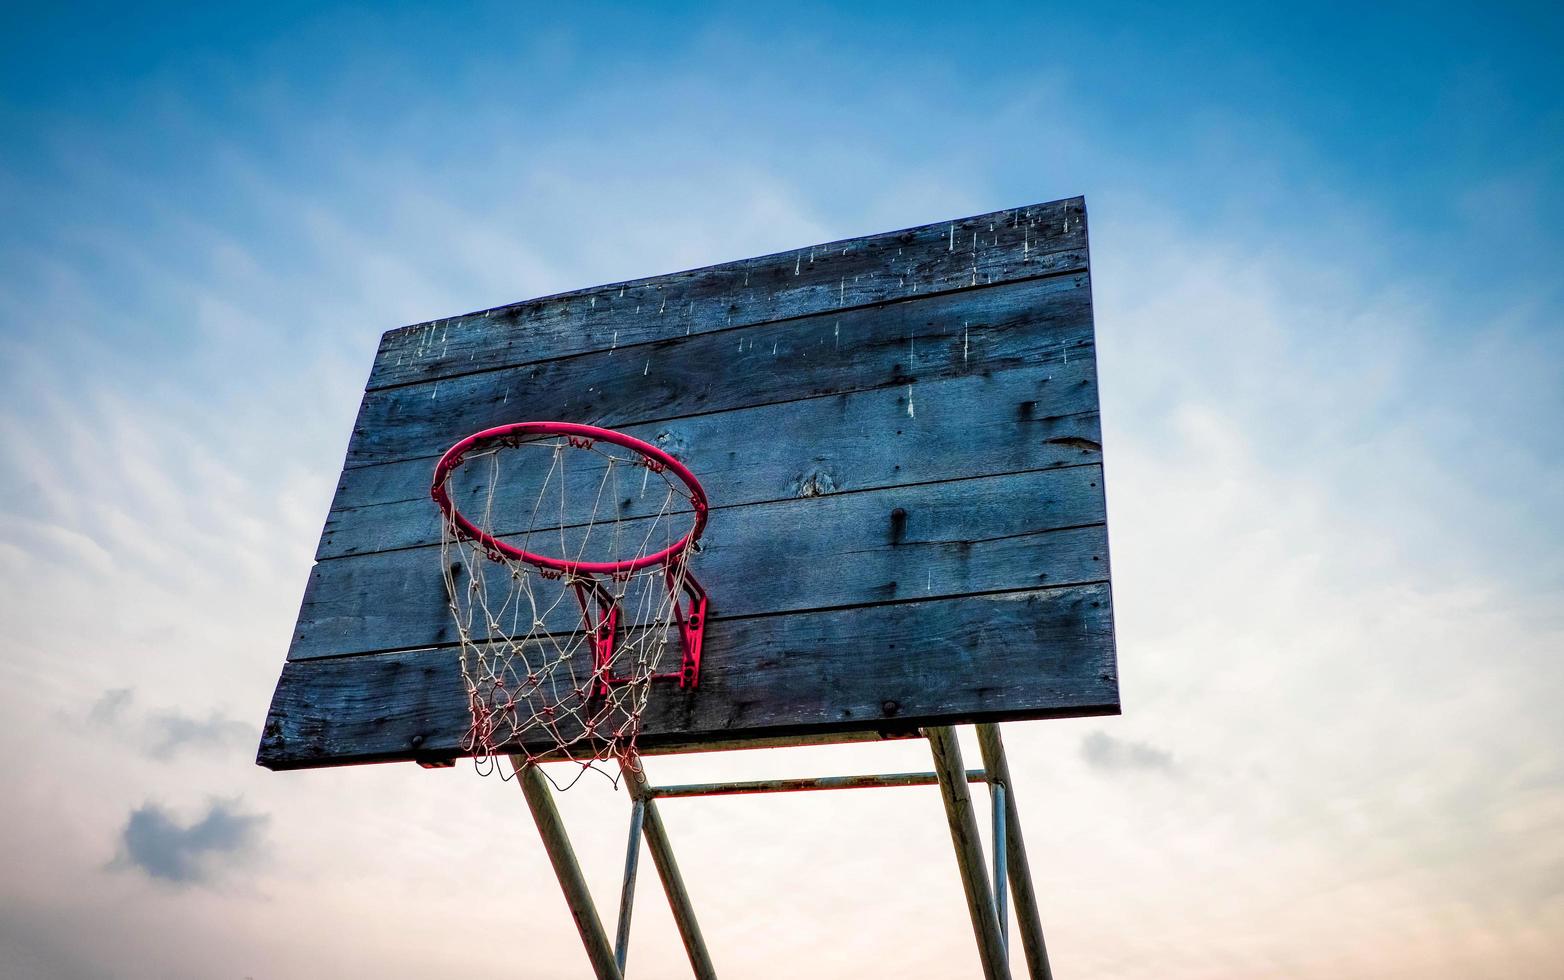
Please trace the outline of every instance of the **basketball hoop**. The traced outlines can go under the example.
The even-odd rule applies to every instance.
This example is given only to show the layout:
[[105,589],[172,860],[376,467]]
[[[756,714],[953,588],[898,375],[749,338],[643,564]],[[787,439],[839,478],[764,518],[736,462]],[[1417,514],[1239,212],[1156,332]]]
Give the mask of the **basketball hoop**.
[[[687,569],[707,520],[708,500],[697,478],[680,461],[654,445],[610,429],[566,422],[522,422],[479,431],[450,447],[435,467],[430,494],[443,516],[441,559],[449,604],[458,632],[472,725],[463,744],[484,772],[493,771],[498,754],[524,755],[529,765],[545,759],[571,759],[590,769],[599,761],[635,759],[635,743],[653,682],[674,681],[683,689],[697,686],[707,606],[707,594]],[[662,667],[675,638],[681,655],[677,668]]]

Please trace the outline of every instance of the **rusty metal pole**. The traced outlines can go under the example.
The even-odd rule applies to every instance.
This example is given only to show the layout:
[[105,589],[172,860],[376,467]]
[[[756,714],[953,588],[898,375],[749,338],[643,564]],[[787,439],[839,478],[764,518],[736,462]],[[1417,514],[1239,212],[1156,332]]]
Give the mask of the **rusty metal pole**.
[[[904,773],[773,779],[652,786],[647,788],[647,796],[658,799],[798,792],[827,791],[868,788],[890,788],[938,784],[938,775],[933,772]],[[987,777],[986,770],[974,769],[966,773],[969,782],[984,782]]]
[[698,980],[715,980],[716,973],[694,912],[693,906],[681,875],[655,799],[648,793],[649,787],[639,759],[632,759],[622,770],[632,797],[644,803],[644,832],[647,845],[659,874],[694,973]]
[[1008,957],[1009,946],[1008,939],[1007,868],[1006,786],[998,781],[989,784],[991,793],[992,841],[992,881],[996,914],[998,920],[1001,941]]
[[1006,861],[1013,902],[1024,953],[1032,980],[1052,980],[1052,973],[1043,933],[1039,906],[1030,871],[1014,789],[998,724],[980,724],[975,726],[982,755],[990,782],[1005,787],[1004,799],[1007,825]]
[[622,980],[622,975],[596,909],[552,796],[550,785],[536,766],[526,764],[526,757],[512,756],[511,761],[517,772],[519,785],[526,799],[598,980]]
[[622,974],[626,965],[632,913],[637,876],[644,821],[645,802],[636,798],[632,803],[629,837],[622,886],[614,950],[616,963]]
[[956,735],[952,728],[943,726],[923,729],[929,740],[971,917],[986,980],[1010,980],[1010,973],[995,909],[994,894],[990,889],[978,829]]

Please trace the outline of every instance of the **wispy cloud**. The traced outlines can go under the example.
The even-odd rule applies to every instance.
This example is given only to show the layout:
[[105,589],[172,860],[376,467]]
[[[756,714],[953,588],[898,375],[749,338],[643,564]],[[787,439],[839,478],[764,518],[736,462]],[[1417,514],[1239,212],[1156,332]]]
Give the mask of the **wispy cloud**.
[[194,718],[174,711],[152,715],[146,720],[147,752],[155,759],[166,760],[185,750],[221,750],[240,745],[251,746],[259,734],[254,727],[214,712],[205,718]]
[[121,834],[120,865],[136,868],[154,878],[178,885],[205,884],[254,853],[269,817],[240,811],[237,801],[217,801],[210,802],[205,815],[185,825],[159,805],[150,802],[132,811]]
[[87,721],[99,729],[112,728],[125,737],[124,741],[137,746],[147,757],[159,761],[167,761],[186,751],[197,751],[218,753],[241,746],[249,748],[259,734],[255,727],[229,717],[219,710],[213,710],[201,718],[176,709],[166,709],[144,714],[134,712],[135,692],[129,688],[115,688],[104,692],[88,709]]
[[1081,742],[1081,756],[1093,769],[1110,772],[1145,771],[1169,772],[1174,769],[1174,760],[1171,753],[1144,742],[1121,740],[1099,730],[1086,735]]
[[89,709],[87,718],[90,723],[101,726],[117,723],[124,715],[134,698],[133,691],[129,688],[116,688],[105,691]]

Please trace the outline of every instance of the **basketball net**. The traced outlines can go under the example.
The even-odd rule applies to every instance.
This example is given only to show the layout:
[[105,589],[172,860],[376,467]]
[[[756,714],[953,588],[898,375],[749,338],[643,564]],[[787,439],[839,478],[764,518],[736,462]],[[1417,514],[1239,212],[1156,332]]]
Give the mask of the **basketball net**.
[[[675,679],[681,687],[695,685],[706,600],[686,567],[705,518],[705,496],[686,470],[643,443],[621,434],[556,423],[524,423],[479,434],[455,446],[437,470],[433,494],[442,511],[441,560],[449,606],[460,642],[460,664],[472,720],[461,747],[473,756],[479,772],[509,778],[498,756],[515,755],[530,764],[566,759],[580,766],[564,787],[594,769],[616,783],[624,766],[637,766],[636,742],[655,679]],[[577,429],[605,434],[642,448],[630,448],[587,436],[515,430],[528,427]]]

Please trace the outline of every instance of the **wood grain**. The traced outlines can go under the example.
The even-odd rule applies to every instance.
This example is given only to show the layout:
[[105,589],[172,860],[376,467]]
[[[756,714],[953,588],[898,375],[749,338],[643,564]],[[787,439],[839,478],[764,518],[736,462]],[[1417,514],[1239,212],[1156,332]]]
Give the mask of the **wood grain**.
[[370,390],[591,351],[842,310],[947,291],[1086,268],[1087,235],[1084,200],[1073,199],[804,248],[741,261],[550,296],[470,314],[408,326],[385,333],[368,385]]
[[[1060,584],[1107,580],[1107,553],[1100,466],[1086,465],[1000,476],[765,503],[714,512],[692,571],[711,591],[711,619]],[[323,561],[312,572],[289,659],[306,659],[455,642],[438,545]],[[551,632],[576,629],[576,610],[563,602],[546,621]]]
[[668,338],[636,348],[620,348],[365,393],[349,446],[347,467],[437,455],[471,432],[514,421],[545,419],[593,423],[609,427],[883,387],[903,387],[934,378],[985,375],[1024,365],[1059,364],[1062,372],[1092,349],[1089,282],[1084,274],[1019,282],[958,294],[696,336]]
[[[690,692],[659,684],[646,712],[643,744],[648,751],[696,748],[709,741],[878,732],[898,736],[919,725],[1118,713],[1118,698],[1109,589],[1098,584],[803,614],[733,620],[711,628],[700,687]],[[287,663],[265,724],[258,763],[278,769],[397,759],[456,758],[469,721],[456,654],[449,648]]]
[[[1101,461],[1099,420],[1091,354],[1083,354],[1068,365],[1050,364],[921,384],[914,389],[915,411],[909,416],[905,388],[880,389],[625,427],[621,430],[660,447],[695,469],[714,507],[723,508],[767,501]],[[428,494],[433,461],[421,458],[344,471],[316,555],[326,559],[439,542],[440,517]],[[525,518],[536,504],[539,482],[518,472],[495,489],[494,512]],[[479,513],[490,491],[483,467],[452,486],[458,507],[468,513]],[[598,475],[583,468],[567,470],[568,497],[588,509],[595,500]],[[610,502],[621,517],[651,514],[660,497],[629,493]],[[809,433],[807,440],[790,438],[790,433]]]

